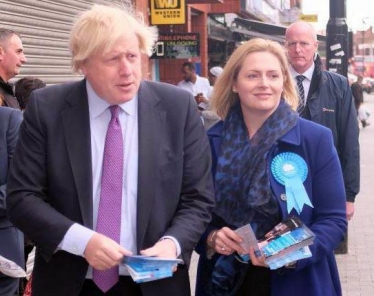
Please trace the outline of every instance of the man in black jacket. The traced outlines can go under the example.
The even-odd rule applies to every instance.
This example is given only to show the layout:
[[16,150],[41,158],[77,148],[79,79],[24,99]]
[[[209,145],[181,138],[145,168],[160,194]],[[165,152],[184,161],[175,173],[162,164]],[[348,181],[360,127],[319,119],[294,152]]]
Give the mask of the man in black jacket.
[[12,86],[7,82],[12,78],[19,74],[19,70],[22,65],[26,62],[26,58],[24,52],[22,42],[18,34],[11,30],[5,29],[0,28],[0,92],[2,95],[4,100],[3,102],[3,106],[19,109],[21,109],[13,93]]
[[347,79],[341,75],[323,70],[321,61],[317,53],[318,45],[317,36],[313,26],[306,22],[302,21],[297,21],[289,26],[286,31],[286,46],[291,66],[291,72],[296,81],[297,77],[302,75],[302,85],[305,96],[304,104],[300,104],[299,111],[301,116],[330,128],[333,134],[335,146],[338,152],[342,168],[345,183],[347,206],[347,219],[350,220],[354,213],[354,205],[355,197],[359,191],[360,183],[358,127],[356,110],[353,102],[352,93]]

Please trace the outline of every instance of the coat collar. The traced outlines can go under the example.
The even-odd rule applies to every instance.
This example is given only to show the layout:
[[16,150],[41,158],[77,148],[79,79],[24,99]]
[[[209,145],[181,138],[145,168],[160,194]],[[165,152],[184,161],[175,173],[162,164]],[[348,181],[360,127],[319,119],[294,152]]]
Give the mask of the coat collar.
[[[299,145],[301,144],[300,123],[300,122],[304,120],[305,119],[299,118],[296,125],[289,131],[280,139],[279,138],[279,142],[282,142],[293,145]],[[214,138],[221,137],[221,135],[223,128],[223,121],[220,121],[217,123],[209,129],[207,133],[208,133],[209,138]]]

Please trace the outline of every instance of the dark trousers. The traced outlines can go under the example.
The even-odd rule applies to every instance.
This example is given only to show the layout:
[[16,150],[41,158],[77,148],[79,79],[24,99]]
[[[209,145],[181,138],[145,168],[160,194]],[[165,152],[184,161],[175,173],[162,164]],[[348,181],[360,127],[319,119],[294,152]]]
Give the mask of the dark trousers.
[[101,296],[105,295],[112,296],[143,296],[141,291],[140,286],[133,281],[130,276],[120,276],[119,282],[115,285],[108,291],[105,293],[102,292],[92,280],[87,279],[84,283],[83,287],[81,291],[80,296]]
[[243,282],[243,283],[236,296],[270,296],[270,280],[271,272],[269,268],[260,267],[254,266],[251,263],[250,266]]
[[9,296],[18,295],[19,281],[19,279],[17,278],[10,277],[3,275],[5,274],[0,273],[0,296]]

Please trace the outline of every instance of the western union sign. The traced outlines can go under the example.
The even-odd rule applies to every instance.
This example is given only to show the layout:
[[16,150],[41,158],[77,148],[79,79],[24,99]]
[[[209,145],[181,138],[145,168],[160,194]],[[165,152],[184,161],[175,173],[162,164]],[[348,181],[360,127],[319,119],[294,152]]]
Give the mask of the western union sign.
[[318,22],[318,15],[316,14],[301,14],[300,17],[301,20],[308,22]]
[[150,0],[151,4],[151,24],[155,25],[170,24],[185,24],[185,0]]

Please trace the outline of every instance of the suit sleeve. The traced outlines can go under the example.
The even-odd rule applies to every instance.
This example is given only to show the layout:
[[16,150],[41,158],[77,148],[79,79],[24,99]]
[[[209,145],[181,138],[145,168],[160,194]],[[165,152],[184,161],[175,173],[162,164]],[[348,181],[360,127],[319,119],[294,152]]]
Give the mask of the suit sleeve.
[[[176,238],[182,247],[182,256],[186,250],[190,253],[193,249],[204,231],[211,218],[211,214],[214,204],[214,193],[211,172],[211,153],[207,135],[203,127],[201,119],[197,111],[196,104],[191,96],[188,107],[188,113],[186,119],[184,131],[183,175],[179,206],[175,214],[171,226],[165,234]],[[183,260],[188,264],[189,260],[187,257]]]
[[[20,111],[13,109],[8,109],[12,111],[9,116],[7,124],[7,128],[5,138],[5,143],[1,143],[5,147],[7,154],[8,159],[4,162],[9,164],[13,156],[17,141],[19,128],[22,121],[22,114]],[[0,217],[6,216],[6,204],[5,200],[6,192],[6,184],[0,184]],[[8,168],[0,168],[4,169],[8,172]]]

